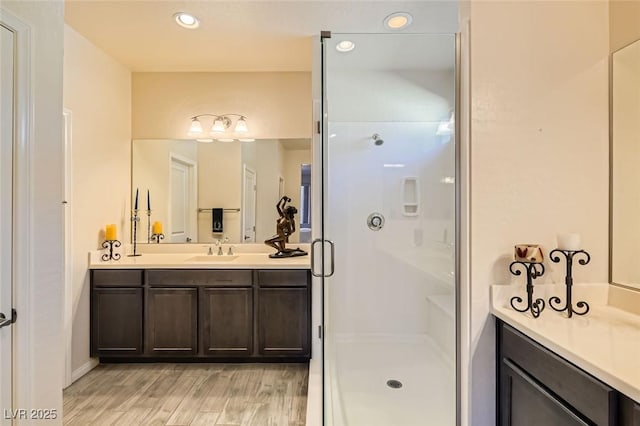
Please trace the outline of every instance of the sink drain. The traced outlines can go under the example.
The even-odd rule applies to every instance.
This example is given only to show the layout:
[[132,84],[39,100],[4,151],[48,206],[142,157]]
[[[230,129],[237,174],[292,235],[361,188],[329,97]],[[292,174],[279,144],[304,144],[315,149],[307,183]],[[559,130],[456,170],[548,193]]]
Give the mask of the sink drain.
[[389,388],[397,389],[401,388],[403,385],[400,381],[393,379],[386,381],[387,386],[391,387]]

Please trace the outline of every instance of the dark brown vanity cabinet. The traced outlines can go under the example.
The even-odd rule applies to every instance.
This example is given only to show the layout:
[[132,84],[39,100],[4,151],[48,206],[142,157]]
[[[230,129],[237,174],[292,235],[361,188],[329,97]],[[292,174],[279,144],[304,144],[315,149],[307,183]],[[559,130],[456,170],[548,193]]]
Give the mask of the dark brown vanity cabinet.
[[222,270],[151,269],[147,270],[92,270],[92,355],[104,358],[185,358],[276,360],[307,360],[310,356],[310,274],[308,270]]
[[619,392],[577,367],[500,320],[497,320],[497,377],[498,393],[497,410],[498,426],[566,426],[577,425],[620,426],[640,426],[640,409],[637,404]]
[[258,338],[259,354],[267,356],[308,356],[310,352],[310,311],[309,272],[302,270],[283,271],[263,270],[258,272],[258,281],[259,285],[258,294]]
[[252,287],[244,288],[226,288],[206,287],[201,289],[200,300],[200,320],[202,353],[207,356],[222,356],[226,357],[249,356],[253,353],[253,291]]
[[145,323],[146,337],[146,354],[153,356],[172,356],[195,355],[198,349],[198,288],[182,288],[178,287],[160,288],[147,288],[147,302]]
[[116,270],[107,271],[91,271],[91,356],[135,356],[143,353],[143,298],[142,271]]

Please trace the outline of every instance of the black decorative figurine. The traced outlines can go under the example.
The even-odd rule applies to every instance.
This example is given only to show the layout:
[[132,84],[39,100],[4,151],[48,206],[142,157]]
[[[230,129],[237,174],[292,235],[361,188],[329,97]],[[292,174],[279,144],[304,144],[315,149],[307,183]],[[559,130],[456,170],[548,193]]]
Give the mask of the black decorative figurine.
[[519,308],[515,306],[515,303],[522,303],[523,299],[519,296],[511,297],[510,304],[513,309],[519,312],[523,312],[530,311],[534,318],[538,318],[540,314],[545,308],[545,303],[543,299],[539,298],[534,300],[533,295],[534,286],[533,285],[533,279],[537,278],[543,275],[545,270],[544,265],[541,263],[515,261],[510,264],[510,272],[517,276],[521,275],[522,271],[514,268],[519,265],[524,267],[527,277],[527,283],[526,287],[527,297],[527,305],[523,308]]
[[276,230],[276,235],[264,241],[265,244],[274,248],[278,251],[277,252],[268,256],[271,258],[287,258],[307,255],[308,253],[299,248],[291,249],[286,248],[286,243],[288,243],[289,236],[296,230],[294,216],[297,212],[297,209],[293,206],[286,206],[286,204],[292,200],[285,195],[280,199],[276,205],[277,210],[280,217],[277,221]]
[[549,304],[551,308],[558,312],[567,311],[568,318],[571,318],[574,313],[577,315],[584,315],[589,312],[589,305],[583,301],[578,301],[575,307],[582,310],[577,312],[572,304],[572,289],[573,281],[572,274],[573,258],[577,255],[584,255],[585,259],[579,259],[578,262],[581,265],[587,265],[590,261],[590,254],[583,250],[571,250],[555,249],[550,254],[551,260],[555,263],[560,263],[560,257],[556,254],[561,253],[564,255],[566,262],[566,275],[565,279],[566,293],[566,302],[564,308],[554,306],[554,304],[559,305],[562,300],[556,296],[549,298]]

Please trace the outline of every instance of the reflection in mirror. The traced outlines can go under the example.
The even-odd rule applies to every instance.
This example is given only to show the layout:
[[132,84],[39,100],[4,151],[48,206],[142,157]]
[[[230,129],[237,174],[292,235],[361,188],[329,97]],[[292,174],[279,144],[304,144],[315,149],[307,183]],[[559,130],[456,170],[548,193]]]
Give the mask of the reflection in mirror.
[[640,192],[639,187],[640,175],[640,40],[612,54],[612,90],[611,95],[612,125],[611,218],[611,282],[640,288],[640,264],[638,260],[638,244],[640,240]]
[[[165,243],[182,243],[186,242],[209,243],[228,238],[229,243],[254,242],[260,243],[274,234],[278,215],[275,206],[282,195],[286,194],[292,199],[291,204],[300,210],[296,219],[297,231],[289,238],[292,243],[310,241],[311,148],[309,139],[261,139],[254,142],[221,142],[203,143],[190,140],[141,139],[132,141],[132,195],[137,188],[144,196],[149,189],[152,210],[151,223],[158,221],[164,225]],[[141,223],[138,242],[147,242],[146,211],[140,211]],[[143,196],[140,204],[146,207],[146,201]]]

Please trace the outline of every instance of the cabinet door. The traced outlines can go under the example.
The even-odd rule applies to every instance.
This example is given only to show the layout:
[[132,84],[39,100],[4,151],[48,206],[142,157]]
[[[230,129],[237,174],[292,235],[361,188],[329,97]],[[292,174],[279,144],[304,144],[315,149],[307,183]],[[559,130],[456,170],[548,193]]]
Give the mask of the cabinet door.
[[187,355],[191,356],[197,354],[197,288],[148,288],[147,305],[146,330],[147,354],[155,356],[176,356]]
[[104,357],[113,356],[124,356],[141,354],[143,350],[142,341],[142,322],[143,294],[141,288],[97,288],[93,287],[91,301],[91,355]]
[[200,305],[200,327],[202,354],[209,356],[247,356],[252,354],[253,348],[253,317],[252,288],[208,288],[201,288]]
[[260,288],[258,295],[258,341],[260,354],[267,356],[287,355],[302,356],[309,356],[310,339],[308,292],[306,288]]
[[500,368],[500,426],[560,426],[589,425],[566,407],[515,365],[503,359]]

